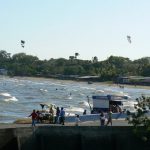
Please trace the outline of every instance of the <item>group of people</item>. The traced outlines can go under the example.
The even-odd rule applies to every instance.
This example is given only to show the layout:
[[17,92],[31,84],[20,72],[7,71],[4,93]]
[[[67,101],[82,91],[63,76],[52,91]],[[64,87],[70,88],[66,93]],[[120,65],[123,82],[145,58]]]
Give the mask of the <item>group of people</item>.
[[[56,113],[54,116],[54,112],[52,106],[49,111],[49,116],[48,120],[49,118],[49,123],[53,123],[57,124],[58,123],[64,125],[65,121],[65,112],[63,107],[62,106],[60,110],[58,106],[56,109]],[[33,112],[27,117],[31,117],[32,119],[32,126],[34,127],[37,121],[39,124],[39,122],[42,123],[42,122],[44,118],[44,117],[41,112],[37,111],[34,109]]]
[[54,123],[57,124],[58,123],[64,125],[65,121],[65,112],[63,107],[62,106],[60,110],[58,106],[56,109],[56,113]]
[[[112,112],[110,109],[107,114],[107,116],[103,113],[105,112],[101,112],[100,115],[100,124],[101,126],[105,126],[106,124],[106,126],[110,124],[108,123],[110,123],[112,127]],[[106,121],[107,119],[107,123]]]
[[[51,107],[49,112],[50,114],[50,119],[49,117],[50,123],[52,123],[56,124],[60,124],[64,125],[65,121],[65,112],[63,107],[62,106],[60,110],[58,106],[56,109],[56,113],[54,117],[54,112],[52,108]],[[101,112],[100,115],[100,125],[103,126],[111,124],[112,127],[112,112],[110,109],[107,114],[107,116],[103,113],[105,112]],[[27,117],[31,117],[32,119],[32,126],[34,127],[36,122],[41,121],[42,123],[42,118],[40,117],[40,113],[38,110],[37,113],[34,109],[33,112]],[[78,126],[80,121],[79,115],[77,114],[75,118],[75,126]],[[85,115],[86,113],[86,109],[83,114]],[[107,119],[107,123],[106,121]]]

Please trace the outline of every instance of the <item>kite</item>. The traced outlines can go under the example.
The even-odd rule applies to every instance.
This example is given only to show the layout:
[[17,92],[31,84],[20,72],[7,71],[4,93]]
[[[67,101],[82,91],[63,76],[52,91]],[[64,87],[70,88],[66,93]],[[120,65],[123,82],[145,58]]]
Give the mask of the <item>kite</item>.
[[131,36],[127,35],[127,39],[130,44],[131,42]]
[[21,46],[24,48],[25,41],[21,40]]

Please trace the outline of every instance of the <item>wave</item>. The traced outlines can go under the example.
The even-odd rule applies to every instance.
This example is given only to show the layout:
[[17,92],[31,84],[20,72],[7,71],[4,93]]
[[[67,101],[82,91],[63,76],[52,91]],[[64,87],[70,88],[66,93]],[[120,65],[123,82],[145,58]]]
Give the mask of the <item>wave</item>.
[[89,107],[89,103],[86,101],[81,101],[83,102],[79,102],[79,104],[80,106],[84,106]]
[[18,101],[18,99],[16,97],[12,96],[11,95],[11,94],[4,92],[5,93],[0,93],[0,96],[2,96],[3,101],[7,102],[10,101]]
[[7,93],[0,93],[1,96],[10,97],[11,97],[11,94]]
[[61,86],[66,87],[66,85],[59,83],[50,83],[49,85]]
[[64,111],[71,112],[83,112],[85,110],[83,108],[75,107],[69,107],[64,109],[66,110]]
[[68,95],[65,99],[70,99],[68,100],[72,99],[72,96]]
[[40,89],[41,92],[48,92],[48,90],[46,89]]
[[95,88],[87,87],[81,87],[81,89],[94,90],[95,90]]
[[19,100],[15,97],[11,97],[11,98],[4,99],[5,102],[13,101],[17,101]]
[[106,91],[102,90],[97,90],[93,92],[91,93],[93,94],[104,93]]

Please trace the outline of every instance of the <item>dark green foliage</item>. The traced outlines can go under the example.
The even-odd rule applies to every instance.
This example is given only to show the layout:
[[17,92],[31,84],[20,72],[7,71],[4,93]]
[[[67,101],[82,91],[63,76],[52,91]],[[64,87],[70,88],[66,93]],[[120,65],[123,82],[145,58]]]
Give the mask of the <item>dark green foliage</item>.
[[50,60],[39,60],[36,56],[28,55],[24,54],[26,53],[19,53],[15,54],[11,57],[10,53],[8,53],[4,50],[0,50],[0,68],[7,69],[10,76],[35,76],[50,77],[60,75],[68,75],[89,76],[93,75],[95,76],[99,76],[98,82],[99,81],[114,81],[120,76],[150,76],[150,58],[148,57],[143,58],[133,61],[129,60],[129,58],[119,57],[115,56],[111,56],[107,59],[104,61],[98,61],[98,57],[96,56],[92,57],[92,60],[86,60],[76,59],[79,55],[79,53],[75,53],[73,56],[69,56],[69,59],[60,58],[56,59],[51,58]]
[[134,132],[136,135],[144,141],[146,141],[150,143],[150,118],[149,118],[150,116],[147,115],[148,112],[150,107],[150,97],[147,97],[143,96],[137,99],[138,103],[137,106],[135,106],[137,110],[137,113],[131,114],[128,119],[129,124],[131,124],[135,127]]

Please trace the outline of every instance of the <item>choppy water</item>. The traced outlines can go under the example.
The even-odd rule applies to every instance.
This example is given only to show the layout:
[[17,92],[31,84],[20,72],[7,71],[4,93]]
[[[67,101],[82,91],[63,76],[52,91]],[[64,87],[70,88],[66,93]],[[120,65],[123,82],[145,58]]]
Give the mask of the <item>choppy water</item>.
[[94,93],[100,91],[98,92],[107,91],[121,93],[123,92],[129,95],[133,99],[137,98],[141,96],[141,94],[148,95],[149,97],[150,93],[150,89],[144,89],[131,87],[129,88],[125,87],[124,89],[118,88],[120,87],[114,86],[104,85],[100,83],[89,84],[85,82],[81,82],[58,80],[53,79],[33,78],[12,78],[1,76],[0,79],[0,123],[6,123],[15,121],[16,119],[23,118],[27,117],[32,111],[33,109],[40,110],[41,110],[40,103],[55,104],[55,105],[60,107],[64,107],[67,112],[70,113],[75,113],[82,114],[84,109],[86,109],[89,113],[89,106],[87,102],[87,96],[91,97],[90,98],[91,104],[92,102],[91,98]]

